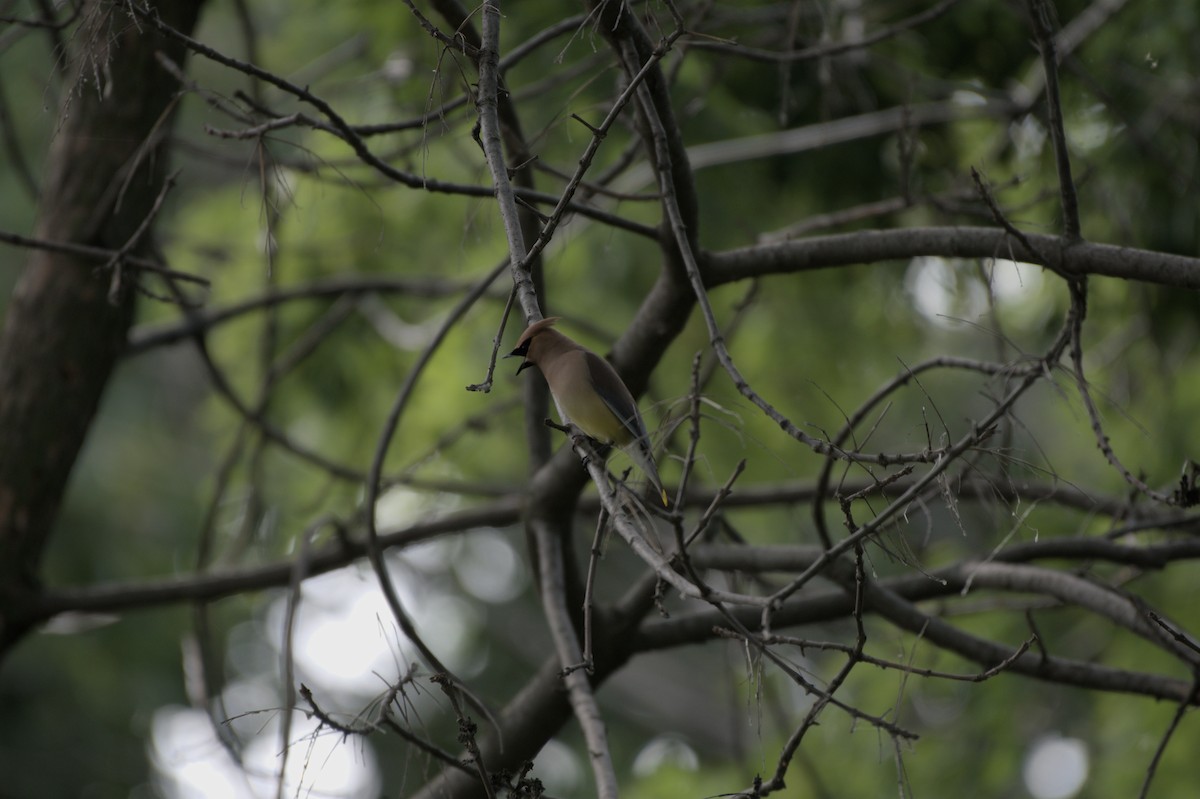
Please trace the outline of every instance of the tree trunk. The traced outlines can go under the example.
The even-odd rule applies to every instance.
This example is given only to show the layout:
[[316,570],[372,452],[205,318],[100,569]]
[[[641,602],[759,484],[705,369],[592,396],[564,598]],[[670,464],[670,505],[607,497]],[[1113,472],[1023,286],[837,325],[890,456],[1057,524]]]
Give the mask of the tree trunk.
[[[15,289],[0,334],[0,654],[27,632],[24,609],[36,600],[39,564],[62,502],[65,486],[133,318],[136,274],[118,264],[114,266],[68,254],[38,250],[32,253]],[[159,50],[179,65],[187,54],[178,42],[167,41],[130,17],[126,7],[103,0],[89,0],[74,36],[70,77],[47,162],[36,231],[37,238],[116,249],[126,247],[149,215],[164,185],[169,125],[178,96],[178,84],[155,59]],[[155,4],[164,21],[185,33],[193,30],[202,0],[172,0]],[[149,225],[128,251],[139,256],[153,251]]]

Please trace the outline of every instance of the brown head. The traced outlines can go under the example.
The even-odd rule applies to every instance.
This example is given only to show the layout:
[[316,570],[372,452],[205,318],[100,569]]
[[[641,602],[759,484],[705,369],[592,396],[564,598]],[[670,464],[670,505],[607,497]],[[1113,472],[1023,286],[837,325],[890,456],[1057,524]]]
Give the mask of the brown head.
[[525,359],[518,368],[517,375],[527,367],[536,365],[540,368],[550,356],[573,349],[582,349],[579,345],[568,337],[554,329],[553,326],[559,321],[559,317],[549,317],[531,324],[521,335],[515,348],[506,357],[521,357]]

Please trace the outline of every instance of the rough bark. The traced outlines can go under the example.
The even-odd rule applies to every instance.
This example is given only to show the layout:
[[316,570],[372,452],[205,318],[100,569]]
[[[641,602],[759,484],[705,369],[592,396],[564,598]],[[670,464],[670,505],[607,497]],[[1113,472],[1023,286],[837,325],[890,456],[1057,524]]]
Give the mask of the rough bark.
[[[108,266],[60,252],[33,251],[16,286],[0,334],[0,653],[28,631],[22,613],[37,590],[39,565],[61,504],[68,477],[87,433],[133,317],[136,274],[119,264]],[[74,35],[68,84],[43,179],[36,238],[112,248],[143,256],[154,249],[150,227],[139,231],[164,186],[168,136],[179,85],[155,60],[158,50],[178,64],[186,56],[179,44],[166,41],[134,21],[122,4],[90,0]],[[193,30],[202,0],[157,2],[157,12],[178,30]]]

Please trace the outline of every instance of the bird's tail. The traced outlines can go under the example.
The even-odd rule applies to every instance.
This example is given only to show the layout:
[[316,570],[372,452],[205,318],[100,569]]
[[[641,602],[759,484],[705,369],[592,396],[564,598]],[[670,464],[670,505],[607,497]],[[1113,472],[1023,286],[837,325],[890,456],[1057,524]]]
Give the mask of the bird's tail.
[[670,506],[668,495],[663,485],[646,438],[639,438],[625,449],[633,461],[643,472],[657,491],[664,507]]

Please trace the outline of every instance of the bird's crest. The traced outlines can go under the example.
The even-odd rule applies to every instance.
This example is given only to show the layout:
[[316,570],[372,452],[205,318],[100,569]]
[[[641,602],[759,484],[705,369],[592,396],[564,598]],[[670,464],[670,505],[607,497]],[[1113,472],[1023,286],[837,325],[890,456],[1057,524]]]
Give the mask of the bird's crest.
[[560,320],[560,317],[548,317],[540,320],[529,325],[521,335],[518,341],[518,348],[525,344],[534,336],[541,331],[553,326]]

